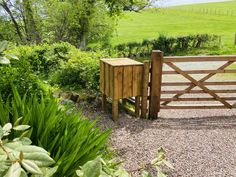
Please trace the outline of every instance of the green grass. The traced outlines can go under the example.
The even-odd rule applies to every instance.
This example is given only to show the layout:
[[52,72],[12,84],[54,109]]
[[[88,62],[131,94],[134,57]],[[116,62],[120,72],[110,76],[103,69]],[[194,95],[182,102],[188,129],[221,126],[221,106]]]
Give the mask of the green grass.
[[[170,8],[162,9],[151,9],[145,10],[140,13],[131,12],[127,12],[124,16],[119,22],[116,36],[112,40],[113,44],[125,43],[133,41],[141,41],[144,39],[151,39],[155,38],[160,34],[164,34],[170,36],[176,36],[183,35],[204,33],[220,35],[222,36],[222,46],[226,48],[220,53],[224,53],[236,51],[236,47],[233,46],[234,42],[234,38],[236,31],[236,1],[231,2],[211,3],[194,5],[180,6]],[[217,54],[220,51],[215,51]]]

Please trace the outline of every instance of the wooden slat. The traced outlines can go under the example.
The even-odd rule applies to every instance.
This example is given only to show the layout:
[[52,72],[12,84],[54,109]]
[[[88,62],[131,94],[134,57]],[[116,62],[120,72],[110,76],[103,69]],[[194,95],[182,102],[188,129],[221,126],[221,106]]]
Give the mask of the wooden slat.
[[[184,73],[191,74],[201,74],[216,73],[236,73],[236,70],[188,70],[183,72],[186,72]],[[174,71],[163,71],[163,74],[171,75],[172,74],[179,74],[178,72]]]
[[168,57],[164,57],[164,63],[169,62],[197,62],[214,61],[236,61],[236,56],[234,55],[226,55],[224,56],[178,56]]
[[104,83],[104,64],[101,60],[100,63],[100,91],[103,93],[105,93],[104,87],[105,89],[104,85],[105,81]]
[[166,105],[168,106],[164,105],[166,106],[161,106],[161,109],[229,109],[223,105],[172,105],[174,106],[170,105],[172,106]]
[[122,82],[123,84],[123,68],[121,67],[114,67],[114,87],[113,91],[114,89],[114,94],[113,99],[117,99],[122,98],[122,93],[123,95],[122,91],[123,89],[122,86],[123,88]]
[[[160,93],[165,94],[194,94],[205,93],[209,93],[203,90],[162,90],[162,92]],[[212,92],[217,93],[236,93],[236,90],[211,90]]]
[[140,96],[142,93],[142,78],[143,66],[137,66],[133,67],[133,95],[136,96]]
[[105,64],[105,94],[108,96],[110,96],[109,85],[109,81],[110,77],[108,76],[110,76],[109,69],[109,65],[107,64]]
[[[161,101],[215,101],[215,98],[209,98],[211,97],[207,98],[203,98],[203,97],[201,98],[161,98]],[[236,100],[236,97],[221,97],[222,99],[227,100]]]
[[[161,84],[163,85],[161,86],[189,86],[193,84],[190,82],[165,82]],[[232,81],[227,81],[223,82],[202,82],[203,85],[236,85],[236,82]]]
[[146,118],[147,113],[147,109],[148,93],[149,77],[149,73],[150,63],[149,61],[145,61],[144,63],[143,74],[142,91],[142,95],[141,110],[141,118]]
[[114,86],[114,67],[111,67],[110,65],[109,70],[109,82],[108,82],[110,86],[109,87],[109,93],[110,91],[109,96],[112,98],[114,98],[114,89],[116,89]]
[[123,98],[127,98],[133,96],[133,85],[132,81],[133,77],[133,67],[131,66],[125,66],[123,69]]
[[226,106],[226,107],[231,108],[233,107],[227,102],[223,99],[221,98],[211,90],[206,87],[200,82],[199,82],[189,75],[187,74],[175,65],[172,63],[168,63],[168,67],[169,66],[173,69],[179,73],[187,79],[191,81],[191,83],[192,81],[194,85],[199,87],[204,90],[204,91],[212,96],[217,100]]
[[151,57],[152,58],[151,65],[151,70],[152,68],[151,75],[151,80],[150,101],[150,105],[149,118],[151,119],[155,119],[159,116],[157,115],[160,110],[160,102],[161,90],[162,76],[163,58],[163,52],[159,51],[153,51]]
[[[200,78],[199,82],[203,82],[207,80],[216,74],[214,73],[210,73],[212,74],[209,74],[205,76],[201,79]],[[229,61],[227,62],[223,65],[218,68],[218,70],[220,70],[224,69],[229,66],[233,63],[235,62],[233,61]],[[193,83],[192,85],[191,85],[184,90],[189,91],[196,87]],[[174,95],[174,98],[178,98],[184,94],[182,93]],[[171,102],[166,102],[162,103],[162,105],[166,105],[170,103]]]

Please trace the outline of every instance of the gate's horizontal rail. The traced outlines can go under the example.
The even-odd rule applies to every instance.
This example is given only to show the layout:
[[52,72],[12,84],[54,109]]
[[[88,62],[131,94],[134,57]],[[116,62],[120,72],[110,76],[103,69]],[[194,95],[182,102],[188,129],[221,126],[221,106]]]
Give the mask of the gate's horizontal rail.
[[[161,94],[186,94],[190,93],[188,94],[193,94],[206,93],[205,91],[201,90],[163,90],[162,89]],[[236,90],[211,90],[212,92],[217,93],[236,93]]]
[[[161,98],[161,101],[218,101],[214,98]],[[236,100],[236,97],[221,97],[222,99],[227,100]]]
[[[184,73],[191,74],[202,74],[217,73],[236,73],[236,70],[188,70],[183,72],[186,72]],[[163,74],[179,74],[178,72],[174,71],[163,71]]]
[[178,56],[168,57],[164,57],[164,63],[169,62],[202,62],[207,61],[205,62],[222,61],[236,61],[236,55],[227,55],[223,56]]
[[177,106],[173,105],[173,106],[168,105],[166,106],[161,106],[161,109],[228,109],[228,108],[222,105],[185,105],[187,106],[183,105],[175,105]]
[[[187,86],[194,85],[193,83],[189,82],[164,82],[163,81],[162,86]],[[236,82],[234,81],[229,81],[225,82],[200,82],[204,85],[236,85]]]

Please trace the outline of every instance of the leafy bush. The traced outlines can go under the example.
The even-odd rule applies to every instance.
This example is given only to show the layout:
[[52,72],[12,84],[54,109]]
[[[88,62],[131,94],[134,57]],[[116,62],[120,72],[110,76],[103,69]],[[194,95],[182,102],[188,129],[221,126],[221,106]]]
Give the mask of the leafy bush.
[[64,87],[66,86],[71,88],[78,89],[89,89],[98,90],[99,84],[99,59],[103,57],[106,57],[106,55],[100,52],[82,52],[78,50],[76,50],[70,54],[70,58],[68,62],[61,69],[57,71],[55,75],[51,78],[52,82]]
[[16,53],[20,59],[21,60],[23,60],[26,65],[30,68],[32,72],[45,76],[47,76],[51,73],[58,69],[62,65],[69,60],[68,55],[68,54],[70,50],[74,48],[75,47],[67,43],[56,43],[51,45],[47,44],[30,46],[19,46],[15,48],[12,52]]
[[57,84],[60,86],[73,88],[80,89],[90,89],[97,90],[99,83],[99,59],[103,57],[108,57],[107,51],[103,52],[100,51],[96,52],[84,52],[67,43],[57,43],[52,45],[45,44],[38,46],[20,46],[11,51],[12,53],[16,53],[20,60],[21,65],[20,67],[27,69],[30,73],[44,79],[49,80],[51,84]]
[[[23,95],[26,93],[29,95],[32,94],[41,94],[45,92],[45,88],[43,83],[38,78],[35,74],[31,72],[29,65],[26,60],[20,60],[8,50],[7,49],[7,45],[8,45],[6,41],[5,41],[0,44],[0,57],[1,61],[0,66],[0,91],[2,95],[2,99],[6,102],[7,97],[12,97],[12,92],[11,87],[12,83],[18,89],[20,94]],[[13,59],[15,60],[11,60],[11,64],[9,59]]]
[[[20,117],[15,123],[14,128],[11,123],[8,123],[3,126],[4,127],[0,126],[0,160],[1,158],[0,167],[0,175],[8,177],[17,177],[28,176],[41,175],[50,177],[54,174],[58,167],[48,168],[55,163],[53,159],[49,156],[47,151],[42,148],[35,146],[31,145],[31,140],[25,137],[27,131],[24,131],[31,127],[27,125],[18,125],[21,119]],[[23,131],[19,137],[14,137],[13,141],[8,139],[9,135],[12,134],[12,131]]]
[[23,116],[22,123],[30,125],[32,127],[29,136],[33,143],[34,144],[44,148],[50,152],[51,156],[56,162],[58,169],[54,176],[60,177],[69,176],[74,176],[77,169],[88,161],[93,159],[102,154],[109,136],[111,132],[109,131],[102,132],[100,129],[95,127],[96,121],[91,122],[78,113],[70,113],[70,114],[59,105],[57,100],[51,96],[44,98],[42,97],[39,102],[36,96],[32,96],[26,99],[26,94],[22,99],[17,91],[13,87],[14,96],[13,100],[9,101],[5,104],[0,100],[0,123],[4,124],[10,121],[13,125],[17,118]]
[[18,60],[18,58],[14,55],[10,54],[6,52],[8,46],[8,42],[7,41],[4,41],[0,42],[0,64],[10,64],[10,59],[14,59]]
[[172,55],[177,52],[182,51],[186,51],[190,49],[197,48],[201,48],[207,46],[213,46],[211,47],[219,46],[220,36],[205,34],[199,34],[195,35],[191,35],[175,37],[169,37],[164,35],[160,35],[157,39],[151,40],[146,39],[141,42],[130,42],[126,44],[120,44],[109,50],[115,50],[117,54],[121,57],[139,57],[150,56],[152,50],[160,50],[166,53],[167,54]]

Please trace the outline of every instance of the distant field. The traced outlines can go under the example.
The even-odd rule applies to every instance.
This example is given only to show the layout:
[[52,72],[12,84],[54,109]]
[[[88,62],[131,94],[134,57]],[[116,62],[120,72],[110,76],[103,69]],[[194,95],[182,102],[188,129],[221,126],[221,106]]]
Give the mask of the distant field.
[[117,35],[112,39],[112,43],[115,44],[124,43],[134,41],[141,41],[144,39],[151,39],[155,38],[160,34],[165,34],[169,36],[174,36],[192,34],[204,33],[221,35],[223,44],[227,46],[232,46],[234,42],[234,36],[236,32],[236,0],[231,2],[212,3],[192,5],[180,6],[164,9],[149,9],[139,13],[130,12],[126,13],[124,17],[120,20],[118,26]]

